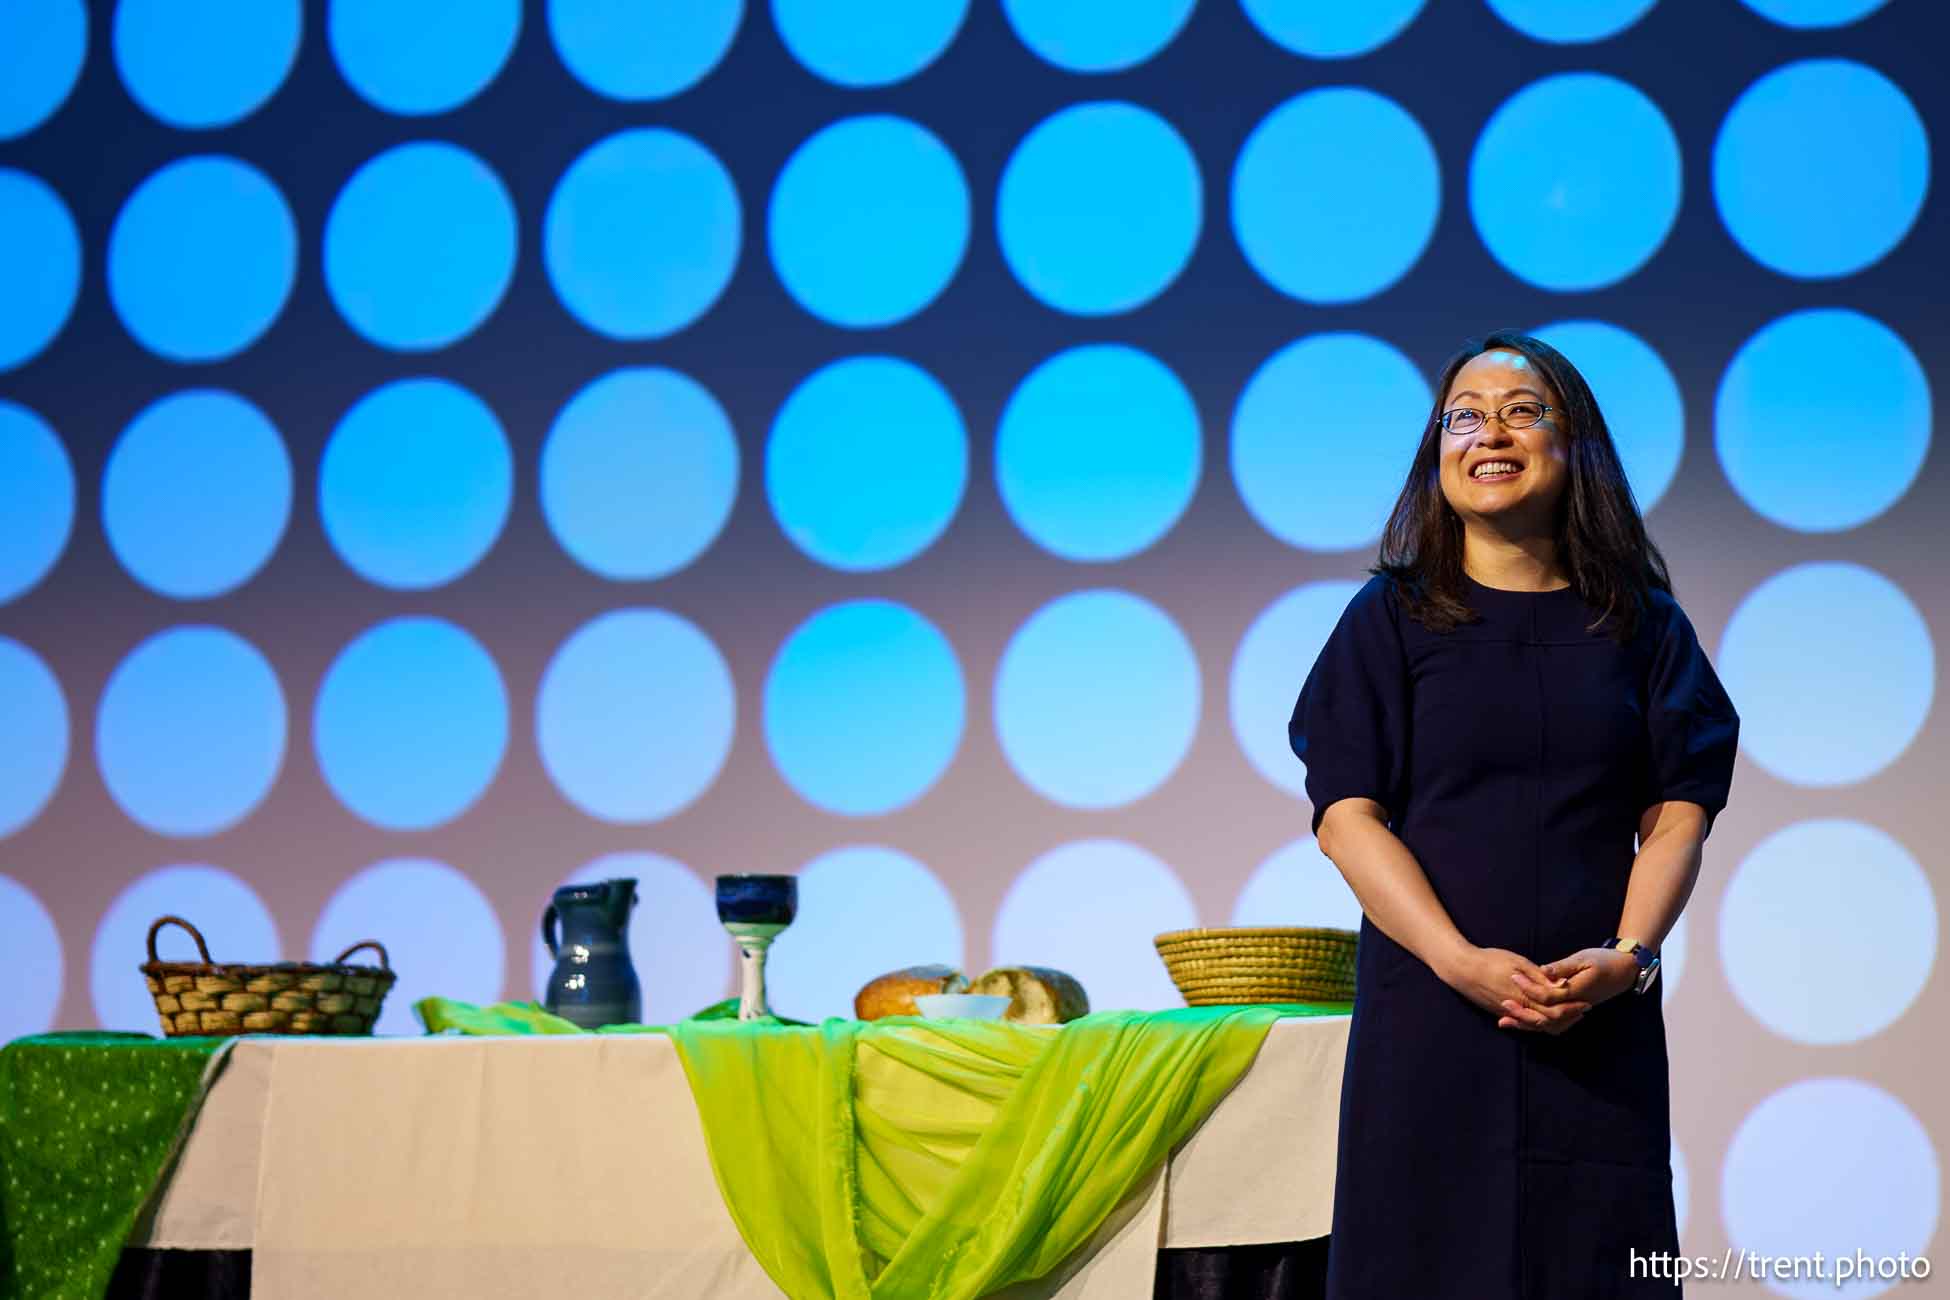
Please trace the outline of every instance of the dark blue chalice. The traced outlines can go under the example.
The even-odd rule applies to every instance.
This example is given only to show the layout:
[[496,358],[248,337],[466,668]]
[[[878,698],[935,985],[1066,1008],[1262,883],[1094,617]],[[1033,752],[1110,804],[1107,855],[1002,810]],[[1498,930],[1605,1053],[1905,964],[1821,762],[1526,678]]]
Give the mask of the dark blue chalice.
[[728,874],[716,876],[716,907],[721,922],[734,937],[740,953],[740,1020],[752,1020],[771,1015],[765,989],[765,959],[771,942],[795,919],[797,902],[797,877],[785,875]]

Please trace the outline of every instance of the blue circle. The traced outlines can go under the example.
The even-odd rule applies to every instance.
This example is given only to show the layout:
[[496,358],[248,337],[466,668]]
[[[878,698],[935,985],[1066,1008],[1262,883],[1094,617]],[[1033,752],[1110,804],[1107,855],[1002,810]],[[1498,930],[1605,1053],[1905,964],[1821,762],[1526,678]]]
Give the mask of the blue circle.
[[1433,398],[1427,383],[1413,363],[1392,345],[1367,335],[1337,332],[1309,336],[1283,347],[1256,370],[1239,397],[1232,419],[1231,471],[1245,506],[1262,527],[1289,546],[1333,552],[1371,545],[1380,535],[1406,476]]
[[199,362],[225,359],[251,346],[280,315],[290,296],[296,276],[299,247],[295,219],[277,187],[251,164],[223,156],[197,156],[166,164],[142,182],[119,211],[110,235],[107,266],[110,295],[123,324],[145,348],[172,361]]
[[0,283],[7,286],[5,303],[0,305],[0,373],[14,368],[36,357],[59,333],[71,315],[79,290],[81,271],[81,241],[71,214],[57,193],[37,176],[0,166]]
[[548,0],[547,14],[551,37],[564,66],[590,90],[612,99],[638,101],[668,98],[691,87],[713,70],[731,48],[744,13],[743,0],[687,0],[681,4],[646,4],[639,0]]
[[[1930,146],[1924,123],[1904,91],[1876,69],[1844,59],[1815,59],[1789,64],[1759,78],[1741,94],[1722,123],[1713,150],[1713,189],[1721,217],[1733,239],[1756,261],[1781,274],[1806,278],[1832,278],[1855,273],[1879,261],[1905,238],[1921,211],[1930,182]],[[1807,160],[1822,158],[1819,193],[1812,192]]]
[[742,207],[731,176],[713,153],[690,137],[664,128],[633,128],[613,135],[588,148],[563,174],[549,200],[544,221],[544,260],[551,284],[566,309],[591,330],[622,340],[659,339],[687,327],[712,307],[727,286],[738,261],[742,239]]
[[[1895,505],[1915,483],[1932,443],[1933,403],[1928,378],[1918,359],[1902,338],[1878,321],[1851,309],[1798,310],[1769,323],[1742,345],[1720,382],[1715,409],[1715,446],[1730,483],[1746,504],[1774,523],[1803,532],[1836,532],[1864,524]],[[1838,431],[1847,430],[1847,449],[1837,454],[1832,444]]]
[[997,200],[997,232],[1011,272],[1033,296],[1055,309],[1079,315],[1106,315],[1132,310],[1157,296],[1181,274],[1198,242],[1203,219],[1203,191],[1197,161],[1183,137],[1164,119],[1136,104],[1097,101],[1065,108],[1036,125],[1019,143],[1004,168]]
[[1787,567],[1756,586],[1733,611],[1715,661],[1731,698],[1739,703],[1741,751],[1773,775],[1796,786],[1831,787],[1866,781],[1897,760],[1919,735],[1931,709],[1936,682],[1936,655],[1927,622],[1904,591],[1881,573],[1852,563],[1818,562]]
[[95,728],[96,757],[109,792],[128,816],[151,831],[172,836],[212,835],[240,823],[268,794],[282,765],[287,737],[286,701],[272,666],[253,645],[223,628],[194,625],[169,628],[140,643],[112,672],[100,699]]
[[829,811],[853,817],[886,814],[912,803],[937,782],[955,756],[964,731],[966,705],[963,675],[953,647],[934,625],[915,611],[888,600],[868,599],[828,606],[811,616],[788,637],[769,668],[764,690],[764,731],[769,752],[780,774],[804,800]]
[[740,474],[739,442],[724,410],[709,391],[682,373],[658,367],[620,369],[591,382],[567,403],[550,428],[540,457],[540,498],[546,521],[557,541],[581,566],[606,578],[622,581],[662,578],[689,566],[720,535],[735,502]]
[[34,412],[14,402],[0,398],[0,517],[8,522],[0,532],[0,605],[17,598],[37,585],[60,558],[71,533],[75,511],[75,477],[61,438]]
[[337,655],[320,685],[314,711],[314,744],[325,779],[341,803],[366,821],[389,830],[422,830],[444,825],[471,807],[494,779],[506,749],[509,730],[508,702],[501,675],[492,657],[471,634],[451,623],[425,615],[390,619],[365,630]]
[[1073,808],[1102,809],[1132,803],[1159,788],[1185,759],[1197,727],[1200,709],[1200,670],[1191,644],[1171,617],[1152,603],[1125,591],[1101,589],[1070,593],[1044,605],[1013,634],[1001,658],[994,689],[994,718],[1004,754],[1020,778],[1045,798]]
[[65,771],[70,749],[70,716],[60,683],[44,661],[28,647],[0,635],[0,839],[13,834],[34,820],[53,796]]
[[1776,23],[1787,27],[1806,29],[1844,26],[1880,10],[1888,0],[1742,0],[1750,9]]
[[[1289,296],[1316,303],[1346,303],[1369,297],[1395,284],[1422,256],[1435,229],[1441,202],[1441,174],[1436,152],[1419,123],[1393,100],[1359,87],[1334,87],[1302,93],[1279,106],[1257,125],[1240,151],[1232,179],[1232,223],[1242,251],[1261,277]],[[1321,184],[1321,177],[1362,176],[1358,185]]]
[[930,131],[901,117],[873,115],[845,119],[821,129],[797,148],[779,175],[768,210],[768,241],[771,258],[785,288],[804,309],[833,324],[855,328],[884,326],[914,315],[935,299],[952,280],[968,248],[971,221],[969,188],[954,154]]
[[1542,288],[1564,292],[1600,289],[1622,280],[1643,266],[1664,242],[1677,217],[1681,195],[1681,161],[1678,140],[1660,109],[1638,89],[1609,75],[1579,72],[1548,76],[1516,92],[1495,111],[1475,145],[1470,170],[1470,208],[1475,225],[1489,252],[1511,273]]
[[1176,373],[1148,353],[1124,345],[1100,344],[1072,348],[1043,361],[1021,382],[1006,404],[996,435],[996,475],[1001,497],[1016,525],[1041,547],[1069,561],[1102,562],[1126,558],[1150,547],[1170,531],[1192,500],[1202,469],[1202,436],[1196,403]]
[[475,155],[455,145],[424,140],[395,147],[366,162],[342,188],[325,222],[323,263],[327,287],[340,313],[353,328],[376,345],[407,351],[426,351],[450,345],[476,330],[498,307],[514,273],[519,228],[512,198],[495,172]]
[[903,81],[929,66],[954,42],[966,14],[969,0],[772,0],[773,19],[779,35],[794,57],[808,70],[830,82],[853,88],[884,86]]
[[0,875],[0,930],[9,940],[0,953],[0,977],[14,993],[0,1008],[0,1039],[10,1043],[15,1039],[45,1032],[52,1027],[65,991],[65,957],[60,933],[44,905],[28,887],[5,875]]
[[658,609],[626,609],[605,613],[578,628],[552,656],[542,676],[536,700],[536,739],[545,768],[563,796],[589,815],[614,823],[647,823],[673,816],[699,799],[721,773],[735,738],[737,706],[735,684],[723,655],[704,632],[680,616]]
[[1491,9],[1509,26],[1537,40],[1557,44],[1585,43],[1603,40],[1625,31],[1636,23],[1656,4],[1658,0],[1581,0],[1575,4],[1567,4],[1560,0],[1487,0]]
[[785,535],[803,552],[831,568],[856,572],[894,568],[926,550],[948,526],[960,504],[968,480],[968,438],[955,400],[935,378],[911,362],[886,355],[843,358],[818,370],[795,389],[778,412],[766,448],[766,488],[771,507]]
[[508,442],[492,410],[471,391],[444,379],[418,378],[389,383],[360,399],[339,422],[325,448],[319,471],[319,509],[327,537],[342,559],[365,579],[383,586],[417,590],[440,586],[471,570],[494,545],[510,513],[515,468]]
[[252,114],[280,88],[294,64],[300,44],[302,17],[300,0],[200,0],[193,5],[174,0],[118,0],[113,23],[113,54],[123,82],[139,105],[162,122],[183,129],[208,129],[231,125]]
[[224,594],[251,579],[275,553],[289,520],[292,497],[292,464],[278,430],[258,407],[231,392],[203,389],[172,394],[149,405],[129,423],[108,457],[102,484],[102,520],[111,547],[126,570],[148,588],[176,599],[202,599]]
[[336,63],[349,85],[366,100],[385,111],[403,115],[431,115],[453,110],[475,97],[500,74],[514,48],[521,28],[521,0],[334,0],[328,12],[328,38]]
[[1145,62],[1167,47],[1180,34],[1194,7],[1195,0],[1065,0],[1057,5],[1040,0],[1004,0],[1003,10],[1021,42],[1035,54],[1052,65],[1071,72],[1090,74],[1124,70]]
[[16,138],[38,127],[67,100],[85,60],[88,41],[86,12],[82,0],[43,0],[39,3],[0,5],[0,140]]
[[1569,320],[1538,327],[1531,333],[1571,359],[1586,379],[1603,414],[1640,510],[1647,513],[1659,503],[1675,478],[1685,447],[1684,401],[1677,381],[1660,354],[1639,336],[1614,324],[1595,320]]
[[1307,583],[1288,592],[1258,614],[1242,638],[1233,658],[1229,688],[1230,721],[1241,752],[1264,779],[1298,798],[1305,798],[1305,766],[1292,752],[1286,726],[1305,666],[1314,662],[1361,583],[1346,579]]
[[1323,59],[1351,58],[1371,52],[1398,36],[1418,15],[1426,0],[1362,0],[1358,3],[1292,3],[1288,0],[1242,0],[1242,7],[1251,21],[1268,39],[1296,54]]

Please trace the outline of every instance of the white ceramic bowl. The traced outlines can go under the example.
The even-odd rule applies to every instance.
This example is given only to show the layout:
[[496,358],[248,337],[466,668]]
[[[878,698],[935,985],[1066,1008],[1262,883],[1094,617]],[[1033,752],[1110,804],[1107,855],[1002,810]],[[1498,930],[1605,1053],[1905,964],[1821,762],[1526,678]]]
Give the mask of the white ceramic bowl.
[[919,995],[915,998],[916,1005],[923,1017],[930,1019],[961,1018],[1000,1020],[1011,1002],[1009,996],[958,993]]

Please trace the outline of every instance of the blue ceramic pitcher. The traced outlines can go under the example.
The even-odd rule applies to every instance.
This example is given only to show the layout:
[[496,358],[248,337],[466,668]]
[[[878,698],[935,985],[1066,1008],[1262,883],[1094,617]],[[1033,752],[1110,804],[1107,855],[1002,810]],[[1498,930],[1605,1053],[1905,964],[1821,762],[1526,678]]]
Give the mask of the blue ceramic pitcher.
[[543,940],[555,962],[543,1002],[548,1010],[586,1029],[621,1023],[641,1022],[641,988],[628,951],[627,931],[631,912],[637,901],[635,878],[619,878],[584,884],[566,885],[556,890],[540,921]]

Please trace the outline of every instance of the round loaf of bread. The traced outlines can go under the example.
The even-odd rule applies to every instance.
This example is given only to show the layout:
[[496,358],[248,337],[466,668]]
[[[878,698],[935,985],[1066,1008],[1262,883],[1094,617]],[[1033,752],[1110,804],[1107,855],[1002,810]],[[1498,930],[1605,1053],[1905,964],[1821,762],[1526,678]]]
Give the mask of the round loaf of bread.
[[1037,966],[1000,967],[989,971],[969,985],[968,993],[1006,995],[1012,1000],[1003,1018],[1012,1022],[1030,1024],[1061,1024],[1089,1013],[1088,996],[1079,981],[1063,971]]
[[872,980],[857,993],[854,1003],[855,1015],[862,1020],[872,1020],[895,1015],[919,1015],[914,999],[920,995],[940,993],[958,993],[967,991],[967,981],[960,971],[948,965],[932,964],[914,966],[887,973]]

